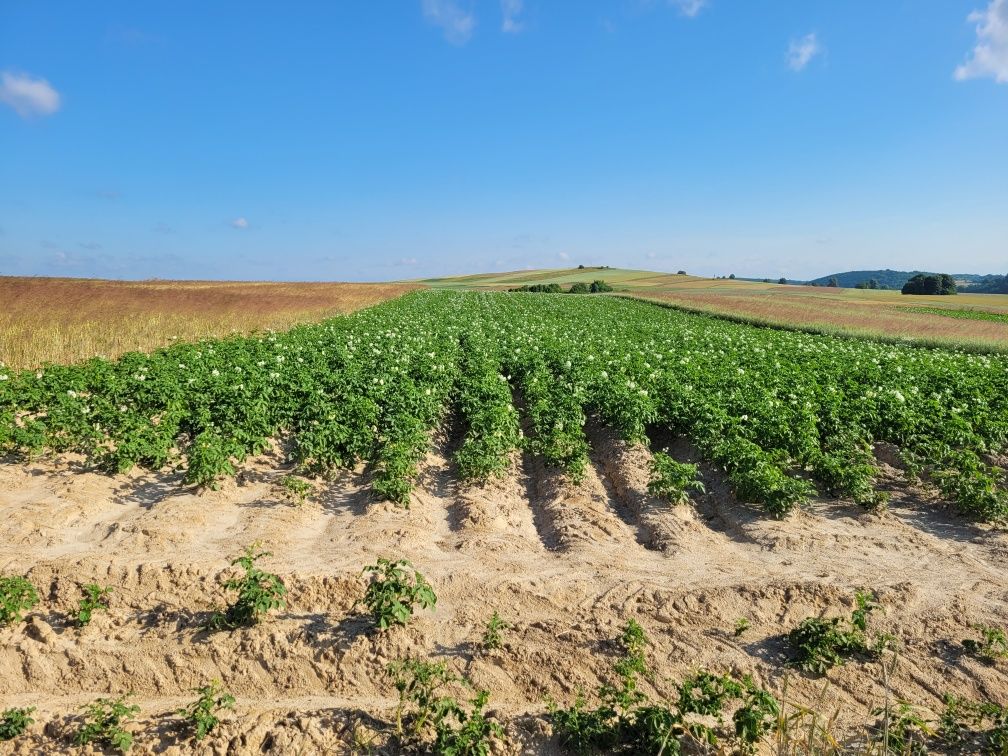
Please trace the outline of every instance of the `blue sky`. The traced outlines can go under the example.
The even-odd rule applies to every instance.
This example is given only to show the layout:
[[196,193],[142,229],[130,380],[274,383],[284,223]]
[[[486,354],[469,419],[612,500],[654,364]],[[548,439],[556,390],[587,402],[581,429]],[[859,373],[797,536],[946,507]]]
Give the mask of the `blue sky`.
[[717,275],[811,277],[840,270],[881,267],[1008,273],[1008,0],[389,0],[275,3],[0,0],[0,273],[80,276],[313,280],[379,280],[521,268],[603,264]]

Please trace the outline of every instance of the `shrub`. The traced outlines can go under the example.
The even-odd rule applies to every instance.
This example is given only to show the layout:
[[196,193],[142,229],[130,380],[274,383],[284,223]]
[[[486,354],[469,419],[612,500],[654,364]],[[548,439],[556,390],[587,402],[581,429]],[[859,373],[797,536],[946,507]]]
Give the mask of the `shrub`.
[[413,614],[415,605],[425,609],[433,609],[436,603],[436,595],[427,581],[413,566],[408,560],[402,559],[394,562],[386,558],[379,558],[376,564],[364,568],[361,574],[370,574],[372,578],[367,588],[363,601],[373,617],[378,628],[383,631],[393,625],[406,625]]
[[207,630],[233,629],[258,623],[269,611],[283,607],[286,589],[282,581],[277,575],[260,570],[255,564],[256,560],[272,555],[268,552],[257,552],[258,544],[253,544],[247,548],[243,555],[232,561],[232,565],[242,567],[245,572],[244,576],[228,580],[224,586],[227,591],[237,591],[238,595],[237,600],[223,612],[216,611],[203,627]]
[[133,743],[133,735],[124,728],[140,710],[139,706],[128,703],[129,694],[113,699],[100,698],[84,707],[84,713],[82,725],[75,738],[76,744],[82,746],[95,742],[105,748],[115,749],[123,753],[129,751]]
[[603,280],[594,280],[589,288],[590,293],[604,293],[613,291],[613,287],[608,284]]
[[213,680],[210,684],[193,690],[200,695],[197,700],[177,712],[184,724],[192,729],[195,740],[200,741],[216,728],[220,721],[219,716],[223,711],[233,709],[235,700],[233,696],[221,688],[219,681]]
[[590,289],[589,285],[585,282],[576,282],[569,289],[568,293],[573,294],[586,294],[590,293]]
[[0,716],[0,741],[10,740],[24,733],[34,722],[32,715],[35,710],[34,706],[26,708],[13,708],[5,710]]
[[22,620],[22,613],[28,611],[39,603],[39,597],[33,585],[26,578],[19,576],[0,577],[0,624],[13,624]]

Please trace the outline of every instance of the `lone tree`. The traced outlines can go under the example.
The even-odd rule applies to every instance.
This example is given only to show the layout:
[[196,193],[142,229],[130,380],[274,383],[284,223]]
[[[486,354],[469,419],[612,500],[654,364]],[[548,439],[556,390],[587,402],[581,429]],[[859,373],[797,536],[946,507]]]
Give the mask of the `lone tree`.
[[921,273],[913,276],[902,288],[901,293],[919,295],[953,295],[957,293],[956,281],[948,274],[925,274]]
[[728,276],[728,277],[730,280],[734,280],[736,277],[734,273],[733,273]]
[[781,277],[778,281],[778,284],[787,284],[787,280],[785,277]]
[[834,276],[829,279],[829,280],[827,284],[828,287],[839,287],[838,278]]

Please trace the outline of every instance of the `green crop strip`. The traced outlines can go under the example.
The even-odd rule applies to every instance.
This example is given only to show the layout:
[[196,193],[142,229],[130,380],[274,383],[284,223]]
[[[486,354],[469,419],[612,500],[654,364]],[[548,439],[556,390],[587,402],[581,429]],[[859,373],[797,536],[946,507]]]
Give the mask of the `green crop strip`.
[[[277,435],[288,435],[302,472],[314,476],[367,461],[375,494],[405,505],[434,429],[451,415],[464,433],[457,460],[462,477],[480,478],[502,472],[515,449],[522,448],[577,476],[586,466],[588,446],[583,427],[589,416],[616,429],[625,439],[645,441],[651,428],[689,437],[704,456],[725,469],[738,497],[780,517],[818,493],[848,497],[872,507],[885,503],[875,488],[874,441],[896,444],[909,468],[968,514],[992,521],[1008,520],[1004,470],[989,462],[1008,445],[1008,357],[912,347],[754,327],[624,299],[427,291],[415,293],[362,312],[277,334],[177,345],[159,352],[16,373],[0,370],[0,450],[28,455],[78,451],[109,471],[180,465],[191,484],[212,485]],[[519,429],[519,411],[526,416],[527,438]]]
[[900,310],[923,314],[931,314],[958,319],[978,320],[1003,323],[1008,323],[1008,313],[996,313],[979,310],[967,309],[951,309],[936,307],[907,307]]

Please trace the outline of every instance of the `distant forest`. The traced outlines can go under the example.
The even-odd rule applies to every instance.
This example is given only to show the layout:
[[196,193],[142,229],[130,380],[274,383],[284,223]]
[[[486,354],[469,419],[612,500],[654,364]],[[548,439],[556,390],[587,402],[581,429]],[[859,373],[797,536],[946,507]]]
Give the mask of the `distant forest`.
[[[885,269],[883,270],[870,270],[850,271],[823,276],[807,282],[809,284],[824,286],[833,285],[845,288],[867,288],[870,281],[876,284],[870,288],[883,288],[901,290],[911,278],[917,275],[940,275],[925,271],[901,271]],[[1008,293],[1008,275],[951,274],[951,277],[959,283],[958,291],[962,293]]]

